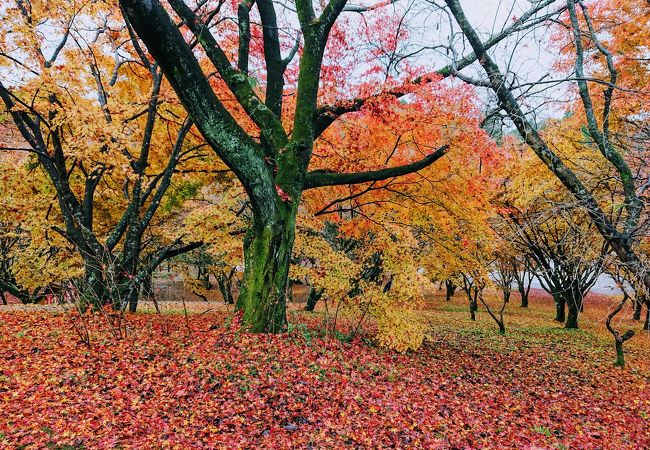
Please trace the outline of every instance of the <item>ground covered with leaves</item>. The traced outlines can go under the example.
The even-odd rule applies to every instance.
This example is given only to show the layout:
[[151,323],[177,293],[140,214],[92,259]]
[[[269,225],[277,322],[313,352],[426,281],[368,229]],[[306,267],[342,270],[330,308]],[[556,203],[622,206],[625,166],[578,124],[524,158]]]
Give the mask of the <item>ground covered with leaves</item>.
[[[125,339],[101,315],[81,321],[73,315],[39,311],[0,311],[0,447],[7,448],[427,448],[588,448],[623,449],[650,448],[650,353],[647,334],[635,337],[629,344],[628,365],[624,370],[612,367],[612,350],[606,336],[590,330],[600,327],[596,319],[583,318],[586,330],[566,331],[549,321],[550,309],[515,310],[509,317],[509,335],[499,336],[485,313],[475,322],[469,322],[461,301],[438,304],[431,313],[431,336],[420,351],[404,354],[381,349],[361,338],[350,342],[321,335],[322,315],[294,314],[291,333],[275,336],[246,334],[227,324],[225,312],[197,314],[127,315]],[[80,341],[87,325],[90,346]]]

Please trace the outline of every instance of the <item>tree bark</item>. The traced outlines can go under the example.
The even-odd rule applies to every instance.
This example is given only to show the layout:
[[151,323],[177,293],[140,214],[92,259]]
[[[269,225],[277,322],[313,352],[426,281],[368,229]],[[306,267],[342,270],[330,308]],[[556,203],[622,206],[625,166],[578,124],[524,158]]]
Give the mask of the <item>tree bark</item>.
[[470,317],[472,321],[475,321],[476,319],[476,313],[478,309],[478,304],[475,298],[474,299],[470,299]]
[[565,326],[566,329],[575,329],[579,328],[578,323],[579,312],[579,308],[575,307],[573,301],[567,302],[569,306],[568,309],[568,313]]
[[568,313],[565,328],[570,329],[575,329],[579,328],[578,321],[579,316],[582,311],[583,305],[583,297],[582,292],[578,289],[571,289],[569,294],[570,296],[566,299],[566,303],[568,307]]
[[88,306],[92,306],[96,308],[101,308],[109,298],[104,278],[104,272],[101,267],[101,263],[95,257],[87,255],[84,259],[84,279],[80,290],[82,303],[81,307],[84,311]]
[[524,285],[518,285],[518,290],[520,294],[521,298],[521,303],[520,307],[524,308],[528,308],[529,304],[529,302],[528,298],[529,294],[523,286]]
[[450,301],[451,299],[454,295],[456,291],[457,287],[457,286],[453,281],[449,280],[445,280],[446,292],[446,301]]
[[559,294],[554,294],[553,297],[555,303],[556,309],[556,314],[555,321],[562,323],[566,321],[566,300]]
[[618,367],[624,367],[625,364],[624,357],[623,343],[620,339],[615,339],[616,359],[614,365]]
[[641,296],[637,294],[635,297],[634,304],[634,308],[632,320],[636,321],[640,321],[642,309],[645,302],[643,296]]
[[309,293],[307,300],[306,306],[305,306],[304,310],[309,312],[313,312],[317,303],[323,295],[323,288],[317,288],[311,287]]
[[262,227],[254,225],[248,232],[244,241],[244,258],[245,266],[242,287],[237,302],[237,309],[243,312],[242,321],[250,332],[268,332],[275,333],[285,331],[287,326],[286,309],[289,264],[295,236],[295,219],[297,207],[284,208],[276,222]]
[[227,275],[224,273],[218,273],[216,279],[217,277],[217,282],[225,304],[234,304],[234,297],[232,287],[232,275]]
[[150,271],[145,278],[142,284],[141,289],[141,295],[143,299],[149,300],[154,298],[153,281],[153,273]]

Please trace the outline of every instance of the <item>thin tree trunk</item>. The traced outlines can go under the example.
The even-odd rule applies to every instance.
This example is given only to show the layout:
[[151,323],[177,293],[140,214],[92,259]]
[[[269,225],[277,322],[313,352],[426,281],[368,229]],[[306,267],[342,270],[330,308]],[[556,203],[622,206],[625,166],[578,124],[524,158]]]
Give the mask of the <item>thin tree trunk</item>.
[[625,363],[624,356],[624,350],[623,346],[625,342],[634,336],[634,330],[628,330],[622,335],[612,327],[611,323],[613,319],[623,308],[629,297],[624,290],[624,298],[608,315],[606,321],[606,326],[608,330],[614,338],[615,343],[616,357],[614,365],[620,367],[624,367]]
[[470,317],[472,321],[476,321],[476,313],[478,309],[478,305],[477,300],[478,290],[479,289],[475,288],[475,292],[474,295],[470,294]]
[[571,301],[567,303],[569,303],[567,319],[566,320],[565,328],[570,329],[575,329],[579,328],[578,323],[579,312],[579,308],[573,307]]
[[528,297],[528,293],[524,287],[522,286],[524,285],[519,285],[518,288],[521,298],[521,305],[519,305],[523,308],[528,308],[529,304]]
[[570,290],[570,297],[566,301],[568,308],[568,314],[566,323],[565,328],[570,329],[575,329],[579,328],[578,321],[580,313],[583,311],[584,297],[582,291],[575,287]]
[[618,367],[624,367],[625,364],[624,357],[623,343],[620,339],[615,339],[616,359],[614,365]]
[[632,320],[636,321],[640,321],[642,309],[643,307],[644,301],[643,297],[637,294],[635,297],[634,304],[634,308]]
[[446,301],[450,301],[451,299],[454,295],[456,291],[457,287],[457,286],[453,281],[449,280],[445,280],[446,292]]
[[308,296],[306,305],[304,310],[309,312],[313,312],[317,303],[322,296],[324,292],[322,288],[317,288],[311,287]]
[[566,300],[559,294],[553,294],[553,298],[555,303],[556,309],[556,314],[555,321],[562,323],[564,323],[566,319]]
[[224,273],[217,274],[217,282],[225,304],[234,304],[234,296],[232,290],[232,278]]

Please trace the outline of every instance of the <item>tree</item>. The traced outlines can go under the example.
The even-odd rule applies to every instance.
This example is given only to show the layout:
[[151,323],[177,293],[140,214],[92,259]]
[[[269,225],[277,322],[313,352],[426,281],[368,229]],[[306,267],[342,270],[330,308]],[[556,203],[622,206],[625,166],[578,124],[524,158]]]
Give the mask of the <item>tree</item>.
[[611,311],[607,316],[605,324],[608,330],[612,335],[615,343],[616,357],[614,365],[620,367],[624,367],[625,363],[623,346],[625,342],[633,337],[635,333],[634,330],[628,330],[622,334],[612,326],[612,321],[622,310],[629,299],[631,298],[628,292],[628,283],[626,275],[623,268],[616,264],[612,264],[607,268],[607,272],[617,284],[623,295],[622,299]]
[[[572,207],[564,208],[558,205],[544,204],[538,199],[535,203],[537,208],[525,212],[514,209],[510,210],[505,218],[515,236],[515,243],[525,252],[529,252],[535,263],[535,273],[545,290],[552,295],[556,305],[556,321],[566,322],[566,328],[578,328],[578,315],[582,310],[584,297],[602,272],[603,258],[607,251],[607,247],[600,244],[576,217]],[[565,316],[565,310],[568,306],[568,316]]]
[[530,256],[526,254],[524,255],[515,255],[511,260],[513,274],[521,300],[521,307],[526,309],[529,305],[529,295],[532,284],[532,281],[534,277],[534,271]]
[[451,299],[454,295],[458,287],[454,279],[447,279],[444,281],[446,292],[445,297],[446,301],[450,301]]
[[[60,8],[46,8],[43,3],[17,2],[3,6],[2,39],[12,44],[0,57],[11,73],[0,80],[0,99],[23,140],[17,145],[4,145],[2,150],[28,153],[28,157],[13,162],[42,172],[50,187],[37,186],[27,197],[31,200],[51,187],[57,202],[56,220],[49,207],[41,225],[51,232],[57,233],[74,246],[83,264],[83,293],[86,301],[101,304],[111,302],[117,307],[135,310],[141,285],[162,261],[198,246],[199,242],[183,244],[180,236],[143,255],[147,232],[170,184],[178,163],[193,150],[186,140],[193,124],[176,113],[173,101],[166,104],[162,71],[147,60],[137,42],[129,37],[130,31],[107,5],[101,3],[90,5],[63,4]],[[49,47],[49,38],[58,40],[53,52]]]
[[[575,197],[580,205],[587,213],[602,237],[616,254],[622,263],[626,264],[646,287],[650,287],[650,272],[634,248],[638,241],[637,234],[645,204],[641,197],[645,181],[643,177],[636,177],[631,165],[624,157],[625,148],[611,139],[610,128],[613,122],[616,104],[613,100],[620,81],[613,54],[602,41],[591,18],[588,4],[567,0],[565,7],[569,20],[564,29],[570,32],[574,53],[573,78],[580,98],[579,103],[585,124],[585,131],[592,145],[608,163],[617,176],[617,182],[622,194],[625,217],[614,222],[602,208],[592,192],[586,188],[583,182],[565,162],[549,145],[522,109],[521,95],[525,95],[526,84],[510,83],[481,40],[476,30],[469,22],[458,0],[445,0],[447,8],[461,29],[465,38],[474,51],[488,80],[470,80],[476,84],[487,87],[495,93],[500,106],[515,126],[521,137],[540,159]],[[596,70],[591,77],[585,75],[585,57],[588,53],[605,62],[605,75],[601,78]],[[593,91],[589,86],[589,81],[605,86],[601,96],[595,102]],[[647,21],[649,15],[647,9],[642,6],[640,19]],[[590,49],[585,48],[585,41],[589,43]],[[580,7],[580,17],[576,7]]]
[[[295,235],[296,214],[304,191],[320,187],[376,182],[419,171],[441,158],[448,150],[446,142],[428,142],[426,151],[413,162],[369,170],[339,173],[329,167],[308,171],[317,140],[330,125],[343,115],[357,112],[366,107],[381,108],[383,99],[417,95],[418,87],[446,76],[476,60],[476,56],[470,54],[454,68],[447,67],[403,81],[394,78],[399,60],[409,60],[396,49],[403,36],[402,16],[384,13],[386,4],[348,9],[367,18],[356,23],[347,22],[347,32],[336,24],[346,7],[346,0],[332,0],[317,13],[311,1],[299,0],[296,5],[295,18],[300,30],[293,30],[290,23],[281,23],[280,18],[294,15],[289,8],[278,14],[278,5],[266,0],[254,2],[263,30],[251,25],[252,4],[244,3],[238,9],[237,28],[230,27],[228,22],[211,23],[224,3],[203,2],[193,9],[181,0],[172,0],[168,5],[181,20],[180,29],[159,1],[120,0],[125,16],[165,74],[206,141],[237,176],[250,200],[253,219],[244,242],[245,270],[237,307],[243,311],[243,320],[252,331],[282,331],[286,326],[285,308],[288,268]],[[245,111],[249,127],[237,121],[225,104],[225,97],[215,93],[206,74],[212,71],[192,48],[194,44],[200,45],[211,66],[232,93],[238,109]],[[366,24],[371,24],[373,33],[387,34],[391,49],[365,54],[347,53],[358,29],[366,30]],[[360,60],[369,62],[367,74],[385,75],[379,90],[367,88],[380,78],[374,76],[350,90],[359,95],[351,100],[339,101],[346,76],[360,69]],[[487,47],[496,44],[522,25],[518,22],[488,42]],[[291,36],[300,35],[303,41],[286,43],[281,37],[280,30]],[[230,52],[223,46],[229,41],[238,41],[238,52]],[[264,82],[264,101],[257,89],[259,82],[254,73]],[[292,60],[297,53],[299,57],[297,78]],[[328,86],[331,91],[319,93],[321,85]],[[385,26],[386,22],[397,24],[395,29]]]
[[15,255],[25,247],[25,234],[18,228],[9,226],[8,224],[0,223],[0,299],[4,305],[8,304],[5,292],[17,298],[24,303],[32,303],[41,299],[44,293],[43,288],[38,288],[31,292],[23,287],[17,282],[13,269]]
[[493,264],[493,268],[492,275],[494,279],[494,282],[501,291],[504,303],[509,303],[512,291],[512,286],[515,281],[515,270],[510,256],[499,252],[495,256]]

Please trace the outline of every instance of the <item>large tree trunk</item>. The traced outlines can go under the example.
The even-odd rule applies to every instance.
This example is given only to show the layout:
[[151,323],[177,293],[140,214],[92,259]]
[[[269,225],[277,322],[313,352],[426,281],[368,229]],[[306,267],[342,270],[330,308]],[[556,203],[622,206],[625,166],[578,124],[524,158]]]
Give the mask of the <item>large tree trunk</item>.
[[91,305],[95,308],[100,308],[110,300],[110,298],[104,278],[104,272],[101,267],[101,263],[94,256],[86,256],[84,263],[84,279],[80,291],[82,304],[80,305],[83,310]]
[[144,300],[150,300],[154,297],[153,284],[153,272],[149,271],[143,282],[141,286],[140,294]]
[[129,309],[130,313],[136,313],[139,299],[140,287],[129,283],[129,288],[127,291],[126,300],[128,301]]
[[243,312],[242,320],[245,327],[251,332],[268,332],[275,333],[285,331],[287,326],[286,311],[286,304],[288,284],[288,271],[295,233],[295,208],[291,208],[277,222],[261,227],[253,225],[248,232],[244,241],[244,259],[245,265],[242,286],[237,302],[237,309]]

